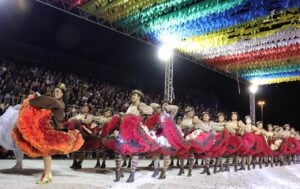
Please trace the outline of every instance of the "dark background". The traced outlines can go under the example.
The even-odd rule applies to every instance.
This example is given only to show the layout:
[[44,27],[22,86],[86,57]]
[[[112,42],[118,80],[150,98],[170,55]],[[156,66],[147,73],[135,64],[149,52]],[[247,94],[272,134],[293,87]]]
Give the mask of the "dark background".
[[[126,73],[126,79],[138,81],[145,88],[163,93],[164,75],[164,65],[157,59],[157,49],[130,38],[67,14],[50,7],[40,4],[32,0],[28,1],[24,0],[2,0],[0,3],[0,39],[12,42],[19,42],[47,49],[47,50],[59,52],[69,56],[87,60]],[[240,83],[241,92],[239,93],[237,81],[226,77],[195,64],[179,58],[175,58],[174,63],[174,87],[176,96],[184,96],[187,92],[196,94],[201,92],[217,96],[220,100],[222,107],[225,107],[231,111],[237,111],[244,115],[249,113],[249,99],[247,85]],[[266,123],[282,124],[291,122],[292,126],[300,128],[299,104],[300,88],[300,82],[295,82],[264,86],[258,91],[256,99],[258,100],[262,99],[266,101],[266,105],[264,111],[264,119]],[[57,67],[79,72],[81,71],[75,67],[60,65],[54,61],[50,65]],[[260,111],[257,107],[257,118],[260,119]],[[86,64],[87,69],[92,66]]]

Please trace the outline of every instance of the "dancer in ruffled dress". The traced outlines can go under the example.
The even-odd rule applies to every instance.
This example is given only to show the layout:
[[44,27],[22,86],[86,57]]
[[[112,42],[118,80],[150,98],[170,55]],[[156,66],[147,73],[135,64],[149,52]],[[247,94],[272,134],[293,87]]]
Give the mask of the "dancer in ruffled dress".
[[13,132],[13,137],[18,147],[27,155],[31,157],[43,157],[44,163],[44,172],[41,178],[36,184],[41,184],[49,183],[52,181],[51,156],[57,154],[68,154],[71,152],[77,151],[83,145],[84,141],[81,135],[78,131],[74,131],[64,132],[62,131],[66,98],[66,89],[64,84],[61,84],[54,89],[54,97],[44,96],[31,96],[23,101],[20,111],[16,127]]
[[5,112],[0,118],[0,145],[4,147],[4,148],[8,150],[12,150],[14,154],[16,159],[16,163],[14,167],[11,169],[22,169],[23,165],[22,166],[22,162],[24,155],[24,154],[16,145],[12,137],[12,132],[16,124],[18,117],[19,113],[20,105],[16,105],[14,106],[9,106]]

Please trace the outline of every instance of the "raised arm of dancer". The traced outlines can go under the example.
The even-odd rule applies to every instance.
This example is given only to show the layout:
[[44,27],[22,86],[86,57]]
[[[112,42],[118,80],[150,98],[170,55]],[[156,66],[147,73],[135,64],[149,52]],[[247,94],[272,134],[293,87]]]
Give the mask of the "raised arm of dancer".
[[153,108],[152,107],[147,105],[144,103],[140,103],[138,106],[139,111],[143,114],[150,115],[153,113]]
[[171,112],[172,117],[175,117],[177,113],[179,108],[177,107],[179,106],[173,105],[167,105],[166,108],[167,111],[170,112]]
[[57,109],[61,108],[62,104],[60,103],[54,98],[48,96],[42,95],[43,96],[39,96],[29,100],[30,105],[33,106],[44,109]]
[[196,124],[196,126],[195,127],[205,132],[207,132],[211,131],[211,129],[209,125],[208,124],[200,123],[201,124]]
[[219,123],[211,121],[209,125],[210,126],[212,130],[216,131],[220,131],[224,130],[224,127],[225,123]]

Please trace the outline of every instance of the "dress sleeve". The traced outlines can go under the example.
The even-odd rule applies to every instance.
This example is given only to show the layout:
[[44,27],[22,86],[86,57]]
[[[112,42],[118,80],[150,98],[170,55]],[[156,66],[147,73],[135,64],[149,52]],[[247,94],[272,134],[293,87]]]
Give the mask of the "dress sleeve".
[[144,103],[140,103],[138,106],[139,111],[143,114],[150,115],[153,113],[153,108],[152,107],[147,105]]
[[55,99],[51,97],[47,96],[46,96],[42,95],[44,96],[39,96],[35,98],[29,100],[30,105],[33,106],[44,109],[57,109],[61,108],[62,105]]
[[219,131],[225,130],[224,129],[224,125],[222,123],[210,122],[210,126],[212,130]]
[[211,130],[210,126],[206,125],[208,124],[201,123],[200,124],[196,124],[196,128],[200,129],[205,132],[209,132]]

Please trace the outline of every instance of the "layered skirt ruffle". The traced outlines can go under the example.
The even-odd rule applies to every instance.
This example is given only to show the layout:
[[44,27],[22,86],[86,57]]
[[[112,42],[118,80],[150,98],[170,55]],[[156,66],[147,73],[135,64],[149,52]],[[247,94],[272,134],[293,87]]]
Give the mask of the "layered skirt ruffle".
[[[184,139],[176,125],[173,120],[169,117],[162,114],[162,115],[159,116],[159,119],[156,118],[155,120],[159,120],[160,127],[154,131],[155,135],[152,137],[160,146],[160,147],[156,152],[156,153],[164,155],[175,155],[179,156],[184,153],[188,151],[190,148],[190,143],[184,140]],[[153,115],[156,116],[158,115]]]
[[207,152],[213,147],[215,139],[215,134],[214,134],[210,132],[201,132],[195,139],[191,140],[190,139],[191,146],[191,150],[195,155],[196,157],[201,158],[207,157]]
[[117,151],[116,141],[116,137],[112,134],[115,130],[119,130],[119,127],[121,123],[121,118],[117,115],[115,115],[103,126],[102,131],[100,135],[101,140],[103,145],[107,148],[114,151]]
[[123,119],[119,127],[119,133],[117,137],[110,135],[102,139],[104,145],[108,148],[114,151],[123,155],[131,155],[144,153],[157,151],[159,148],[159,144],[154,141],[146,132],[140,124],[141,124],[141,118],[140,116],[130,115],[126,115]]
[[226,150],[224,154],[225,156],[236,155],[236,151],[237,153],[239,149],[240,149],[242,145],[242,141],[241,137],[238,137],[240,136],[230,134],[229,141],[228,146],[227,144]]
[[50,110],[40,109],[33,107],[29,105],[29,99],[25,99],[21,107],[17,124],[17,127],[13,131],[12,135],[14,140],[19,148],[27,155],[31,157],[47,156],[51,155],[60,154],[67,154],[71,152],[79,150],[83,144],[84,140],[81,134],[77,131],[72,131],[66,132],[55,130],[50,123],[50,121],[52,114]]
[[242,144],[241,148],[237,151],[237,155],[241,156],[245,156],[254,145],[255,141],[255,135],[253,133],[249,132],[245,133],[241,138]]
[[69,124],[68,129],[70,131],[74,131],[75,129],[79,130],[82,135],[84,139],[84,143],[80,150],[87,151],[92,151],[101,148],[102,144],[99,134],[100,130],[101,130],[99,127],[91,128],[91,125],[87,125],[86,127],[91,130],[92,133],[91,134],[84,130],[83,125],[75,119],[72,119]]
[[215,140],[213,146],[209,149],[207,153],[206,153],[208,157],[213,158],[221,157],[226,151],[227,147],[229,143],[229,140],[230,136],[228,130],[226,128],[221,132],[216,134]]
[[290,137],[283,139],[282,143],[280,147],[277,151],[276,151],[272,153],[276,156],[283,155],[288,155],[299,154],[300,146],[299,148],[300,143],[299,140],[295,140],[297,139],[293,137]]
[[18,150],[18,148],[15,143],[12,137],[12,133],[13,129],[14,128],[18,118],[19,111],[20,105],[16,105],[18,106],[10,106],[0,118],[0,145],[6,149],[9,150]]
[[249,150],[246,154],[246,155],[259,156],[259,157],[268,152],[269,152],[267,146],[268,148],[268,146],[265,139],[263,135],[259,134],[261,135],[253,135],[255,136],[255,140],[254,144]]

